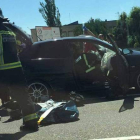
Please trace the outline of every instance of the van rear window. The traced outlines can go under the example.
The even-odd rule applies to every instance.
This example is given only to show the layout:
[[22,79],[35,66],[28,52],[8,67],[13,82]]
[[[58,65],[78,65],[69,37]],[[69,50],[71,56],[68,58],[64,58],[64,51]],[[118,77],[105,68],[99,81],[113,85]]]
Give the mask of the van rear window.
[[54,41],[56,42],[51,42],[47,43],[49,42],[42,44],[41,44],[40,48],[39,48],[37,53],[38,58],[65,58],[69,56],[69,52],[68,48],[65,44],[64,42],[60,41]]

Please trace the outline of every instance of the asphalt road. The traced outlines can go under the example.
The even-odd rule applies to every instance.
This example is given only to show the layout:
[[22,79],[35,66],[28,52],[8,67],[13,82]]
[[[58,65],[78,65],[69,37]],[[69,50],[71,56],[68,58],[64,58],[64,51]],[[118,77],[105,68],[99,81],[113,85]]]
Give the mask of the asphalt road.
[[[11,122],[5,122],[10,118],[7,116],[3,116],[1,121],[0,122],[0,140],[19,140],[17,139],[26,140],[85,140],[89,139],[110,138],[114,137],[139,136],[140,134],[140,97],[136,97],[130,96],[125,99],[126,100],[122,99],[114,101],[108,101],[102,98],[87,98],[84,106],[78,107],[80,113],[79,120],[75,122],[68,123],[54,124],[46,126],[40,127],[39,131],[34,133],[24,132],[20,132],[19,129],[20,124],[21,126],[22,120],[15,121]],[[2,113],[0,110],[0,114]]]

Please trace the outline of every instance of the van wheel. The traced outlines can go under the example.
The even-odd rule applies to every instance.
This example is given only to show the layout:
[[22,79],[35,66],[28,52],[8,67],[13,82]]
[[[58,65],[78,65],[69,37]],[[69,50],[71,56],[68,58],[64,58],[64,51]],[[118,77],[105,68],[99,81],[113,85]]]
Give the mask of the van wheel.
[[45,101],[49,100],[50,96],[50,92],[49,94],[50,91],[47,85],[42,82],[37,81],[35,82],[31,82],[28,86],[28,91],[31,98],[33,102],[37,103],[41,102],[45,102]]

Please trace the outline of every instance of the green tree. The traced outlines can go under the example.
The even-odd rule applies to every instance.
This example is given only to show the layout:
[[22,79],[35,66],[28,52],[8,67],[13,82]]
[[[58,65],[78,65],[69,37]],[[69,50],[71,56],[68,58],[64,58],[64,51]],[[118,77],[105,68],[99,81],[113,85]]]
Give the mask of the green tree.
[[[100,34],[103,34],[105,37],[107,32],[105,31],[107,30],[106,27],[105,22],[104,22],[99,19],[95,19],[95,20],[92,18],[90,18],[88,22],[85,23],[85,26],[93,33],[97,36]],[[80,25],[76,27],[74,31],[74,33],[76,36],[79,35],[83,34],[82,25]]]
[[117,21],[117,25],[114,29],[113,32],[115,39],[115,40],[117,44],[120,48],[126,48],[127,46],[127,42],[128,28],[127,14],[124,12],[119,16],[119,20]]
[[100,34],[104,34],[102,35],[106,36],[107,31],[106,27],[105,22],[104,22],[99,19],[95,19],[95,20],[91,18],[86,24],[85,22],[85,26],[92,32],[97,36]]
[[45,0],[45,3],[41,2],[40,1],[41,8],[39,8],[39,12],[43,15],[42,16],[45,20],[46,24],[50,27],[57,27],[55,26],[61,27],[60,14],[59,10],[56,6],[55,4],[55,0]]
[[74,36],[82,35],[83,34],[82,25],[78,25],[74,30]]
[[118,25],[114,28],[113,33],[115,35],[115,39],[119,47],[123,48],[128,47],[140,47],[140,7],[133,7],[131,11],[130,12],[130,13],[128,17],[124,11],[119,17],[117,24]]
[[131,48],[132,46],[135,47],[140,47],[140,7],[133,7],[128,18],[129,24],[129,37],[130,35],[132,39],[133,37],[133,41],[131,42],[129,42],[129,46],[132,45]]

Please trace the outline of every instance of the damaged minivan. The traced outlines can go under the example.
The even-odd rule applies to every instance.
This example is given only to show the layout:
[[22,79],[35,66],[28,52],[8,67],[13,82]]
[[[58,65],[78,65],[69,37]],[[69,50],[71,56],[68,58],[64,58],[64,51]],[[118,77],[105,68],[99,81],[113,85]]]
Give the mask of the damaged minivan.
[[[22,62],[29,84],[30,93],[36,97],[34,98],[38,98],[44,95],[44,98],[51,96],[53,90],[55,94],[55,97],[58,92],[63,92],[63,91],[68,93],[72,91],[86,91],[103,90],[110,89],[113,91],[120,90],[124,93],[128,92],[129,84],[129,74],[128,63],[125,57],[121,53],[115,43],[112,45],[106,42],[90,36],[81,36],[77,37],[70,37],[52,40],[43,41],[35,43],[32,46],[25,50],[20,54],[20,58]],[[88,52],[83,52],[87,44],[93,45],[95,49],[91,50],[94,56],[93,58],[91,52],[90,54],[91,67],[97,67],[98,65],[98,70],[96,70],[96,74],[94,74],[94,69],[90,75],[83,71],[84,67],[83,65],[77,66],[77,59],[83,54],[90,53]],[[78,55],[77,50],[83,50]],[[116,95],[116,93],[110,92]]]
[[[140,55],[140,51],[132,49],[121,49],[117,47],[117,46],[111,38],[110,39],[111,44],[97,38],[89,36],[68,37],[57,39],[43,41],[32,43],[31,38],[22,31],[15,25],[10,23],[6,23],[4,24],[17,34],[15,35],[22,37],[18,39],[27,46],[19,54],[26,76],[28,83],[29,88],[29,92],[32,97],[36,101],[42,100],[46,100],[52,96],[60,96],[62,95],[57,93],[69,93],[72,91],[80,92],[85,91],[90,91],[94,94],[96,90],[103,90],[105,96],[110,96],[120,94],[125,94],[130,87],[136,87],[136,89],[140,91],[140,65],[139,61]],[[96,73],[94,69],[87,74],[82,63],[77,67],[77,61],[81,62],[80,61],[81,57],[83,54],[87,55],[89,58],[91,68],[97,68]],[[87,51],[87,49],[92,48],[92,49]],[[77,51],[80,50],[81,54]]]

